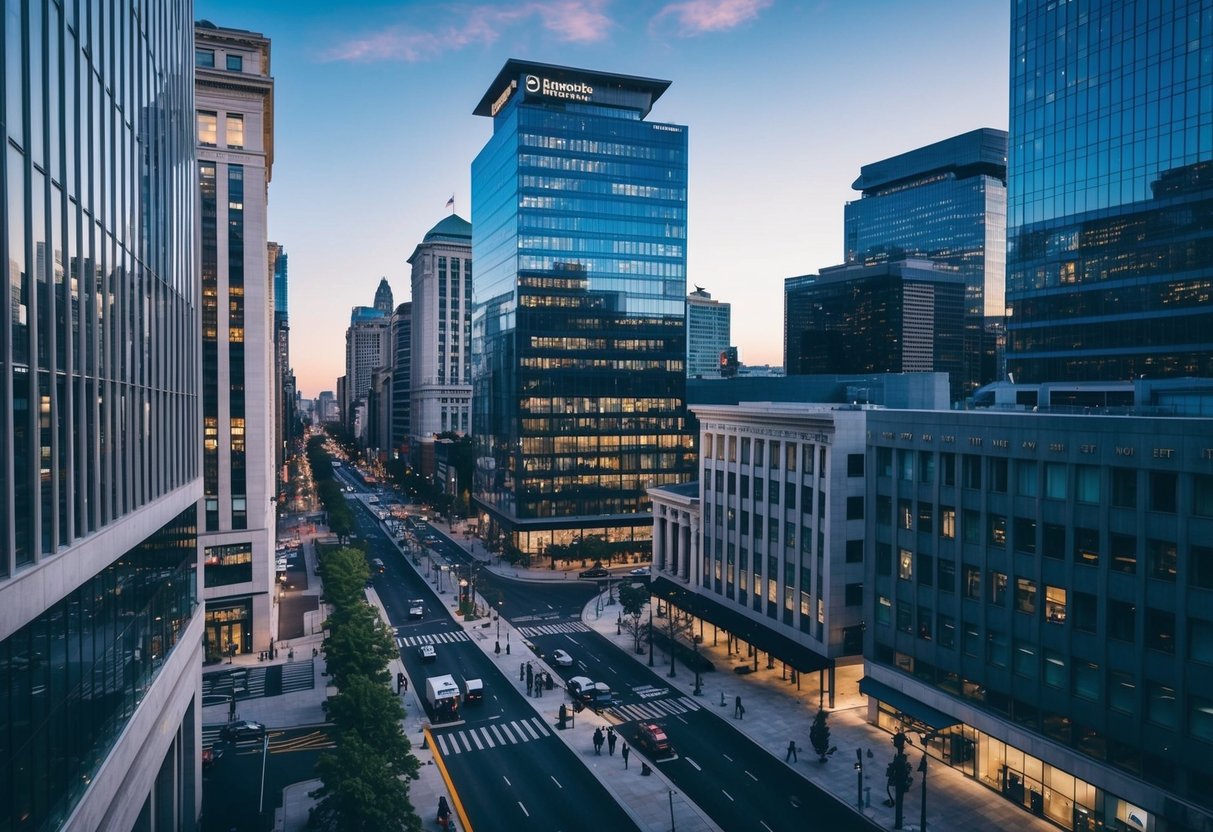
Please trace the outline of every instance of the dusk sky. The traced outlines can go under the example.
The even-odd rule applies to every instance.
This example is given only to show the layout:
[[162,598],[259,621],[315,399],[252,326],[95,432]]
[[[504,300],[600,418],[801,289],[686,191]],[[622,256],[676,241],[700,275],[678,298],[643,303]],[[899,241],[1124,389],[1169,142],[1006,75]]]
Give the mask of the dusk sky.
[[284,245],[290,257],[291,359],[304,397],[333,389],[344,368],[344,334],[352,305],[370,305],[380,276],[386,276],[399,303],[410,298],[407,259],[424,233],[450,211],[444,207],[453,193],[458,214],[470,220],[470,163],[491,132],[491,120],[470,114],[508,57],[666,79],[674,82],[648,118],[690,125],[688,279],[733,307],[733,338],[744,364],[782,364],[783,279],[842,262],[842,210],[861,165],[978,127],[1007,128],[1008,0],[846,0],[811,2],[768,0],[688,0],[684,2],[583,0],[477,3],[196,0],[195,15],[219,26],[254,30],[270,38],[275,92],[275,159],[269,199],[269,238]]

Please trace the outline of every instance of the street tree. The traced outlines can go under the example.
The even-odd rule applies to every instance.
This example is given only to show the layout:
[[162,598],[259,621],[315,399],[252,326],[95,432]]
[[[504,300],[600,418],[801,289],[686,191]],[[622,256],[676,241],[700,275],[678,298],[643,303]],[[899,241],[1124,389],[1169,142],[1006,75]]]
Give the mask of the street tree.
[[353,676],[363,676],[385,685],[391,677],[386,668],[389,661],[397,656],[396,646],[390,632],[379,618],[375,610],[365,603],[338,609],[325,623],[329,631],[324,641],[327,670],[337,686],[342,689]]
[[689,618],[679,618],[671,608],[669,615],[657,622],[656,629],[664,638],[670,652],[670,670],[668,676],[672,678],[676,675],[675,662],[678,650],[682,648],[681,639],[691,640],[692,636],[692,625]]
[[418,770],[418,760],[410,753],[411,745],[400,724],[405,715],[399,699],[389,687],[362,676],[355,675],[348,679],[339,692],[324,703],[325,711],[341,736],[350,733],[358,735],[361,740],[386,759],[396,773],[411,776]]
[[618,594],[620,603],[623,608],[623,616],[622,629],[634,638],[634,648],[638,653],[643,651],[641,642],[644,635],[646,625],[642,620],[643,611],[649,600],[650,594],[647,585],[639,583],[635,584],[625,583],[619,587]]
[[825,711],[819,709],[810,730],[810,742],[815,752],[819,757],[819,761],[824,763],[837,749],[830,746],[830,729],[827,723],[827,715]]
[[322,786],[308,794],[319,802],[310,812],[309,828],[323,832],[421,832],[423,825],[409,799],[408,784],[387,758],[352,731],[338,736],[335,753],[321,755],[317,763],[317,771],[322,782]]
[[370,576],[370,572],[364,555],[360,550],[348,547],[325,550],[321,557],[326,597],[339,608],[350,606],[362,601],[364,597],[364,588]]

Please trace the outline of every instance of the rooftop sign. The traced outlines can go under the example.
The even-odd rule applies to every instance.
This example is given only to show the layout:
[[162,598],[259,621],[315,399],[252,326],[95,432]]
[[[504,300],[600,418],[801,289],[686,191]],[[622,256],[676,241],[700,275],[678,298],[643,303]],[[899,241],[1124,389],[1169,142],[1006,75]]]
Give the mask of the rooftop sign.
[[525,78],[525,89],[528,94],[536,94],[548,97],[574,101],[589,102],[594,94],[593,87],[583,82],[564,82],[533,74],[528,74]]

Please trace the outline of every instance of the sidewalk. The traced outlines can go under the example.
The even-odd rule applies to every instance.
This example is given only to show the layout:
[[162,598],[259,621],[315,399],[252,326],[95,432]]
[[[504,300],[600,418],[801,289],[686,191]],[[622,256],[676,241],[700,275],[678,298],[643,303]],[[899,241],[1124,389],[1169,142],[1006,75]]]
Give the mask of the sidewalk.
[[[883,827],[892,829],[895,810],[885,806],[885,770],[893,755],[891,735],[866,721],[868,699],[857,691],[863,665],[840,667],[836,672],[836,708],[829,711],[830,743],[839,749],[827,763],[819,763],[809,743],[809,731],[819,703],[815,676],[802,675],[800,689],[783,676],[781,663],[771,670],[761,661],[757,672],[741,676],[726,671],[745,659],[727,655],[723,637],[715,647],[705,626],[705,639],[699,650],[719,670],[701,675],[704,707],[743,732],[778,759],[784,760],[789,740],[796,740],[799,762],[789,763],[798,773],[851,807],[857,806],[855,751],[860,748],[864,755],[864,783],[868,794],[864,814]],[[1056,827],[1042,819],[1034,817],[958,771],[933,758],[928,763],[927,823],[932,832],[967,832],[974,829],[1014,829],[1018,832],[1056,832]],[[623,653],[647,665],[647,655],[639,656],[631,650],[631,636],[615,634],[615,614],[594,616],[597,598],[585,605],[582,622],[620,647]],[[921,772],[913,771],[914,783],[904,800],[904,830],[919,829]],[[679,663],[676,677],[662,682],[691,696],[696,674]],[[732,704],[740,696],[748,719],[734,720]],[[923,754],[916,746],[906,749],[914,768]],[[777,713],[777,720],[763,717]]]

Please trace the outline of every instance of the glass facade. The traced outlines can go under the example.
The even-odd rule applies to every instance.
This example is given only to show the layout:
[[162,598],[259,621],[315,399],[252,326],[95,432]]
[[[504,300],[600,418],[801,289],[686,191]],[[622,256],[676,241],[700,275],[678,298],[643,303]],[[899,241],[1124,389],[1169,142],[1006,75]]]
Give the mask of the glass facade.
[[1008,305],[1014,310],[1008,326],[1008,368],[1021,381],[1033,381],[1213,375],[1213,307],[1208,298],[1213,279],[1213,5],[1207,0],[1161,3],[1144,0],[1098,0],[1047,4],[1018,0],[1013,4],[1008,202]]
[[965,339],[961,391],[967,395],[980,385],[995,380],[997,365],[986,335],[987,323],[1001,323],[1004,316],[1004,281],[1006,246],[1006,176],[1007,134],[1001,130],[979,129],[863,167],[853,187],[863,192],[862,198],[845,204],[844,220],[846,264],[873,264],[910,257],[931,259],[939,269],[962,275],[965,280]]
[[647,488],[694,477],[693,441],[685,425],[687,128],[643,120],[652,102],[669,84],[664,82],[510,61],[476,113],[494,116],[494,134],[472,165],[474,292],[472,371],[475,390],[473,432],[480,442],[474,497],[508,536],[522,525],[542,533],[513,539],[532,552],[553,539],[548,531],[559,528],[574,534],[593,529],[621,542],[651,537]]
[[0,831],[59,829],[86,788],[152,685],[169,654],[177,645],[197,605],[195,508],[191,508],[0,643]]

